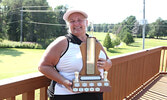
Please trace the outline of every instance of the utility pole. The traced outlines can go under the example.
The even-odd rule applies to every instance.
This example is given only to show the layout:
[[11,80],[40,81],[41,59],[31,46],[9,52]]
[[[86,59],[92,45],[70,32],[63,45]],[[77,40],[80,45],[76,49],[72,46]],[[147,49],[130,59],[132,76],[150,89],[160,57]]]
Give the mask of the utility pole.
[[45,7],[50,7],[48,6],[22,6],[20,11],[21,13],[21,18],[20,22],[21,20],[20,29],[20,43],[22,43],[23,39],[23,12],[54,12],[50,10],[23,10],[23,8],[32,8]]
[[143,49],[145,49],[145,28],[146,24],[145,15],[145,0],[143,0],[143,34],[142,32],[143,38]]
[[21,31],[20,36],[20,43],[22,43],[22,38],[23,38],[22,34],[23,22],[23,7],[21,7],[21,26],[20,33]]

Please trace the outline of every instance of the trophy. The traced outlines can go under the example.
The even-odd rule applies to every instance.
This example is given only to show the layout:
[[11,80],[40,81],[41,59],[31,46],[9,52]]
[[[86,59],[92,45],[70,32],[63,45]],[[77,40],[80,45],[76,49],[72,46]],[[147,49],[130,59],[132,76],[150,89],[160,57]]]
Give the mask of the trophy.
[[99,71],[97,67],[97,61],[99,57],[99,55],[101,48],[100,44],[97,42],[95,37],[88,37],[86,43],[82,43],[80,47],[80,48],[82,55],[83,63],[83,67],[81,71],[79,72],[75,72],[75,80],[74,78],[72,88],[73,92],[107,92],[111,91],[110,81],[107,78],[107,76],[108,72],[106,71],[103,72],[103,76],[105,76],[102,78]]

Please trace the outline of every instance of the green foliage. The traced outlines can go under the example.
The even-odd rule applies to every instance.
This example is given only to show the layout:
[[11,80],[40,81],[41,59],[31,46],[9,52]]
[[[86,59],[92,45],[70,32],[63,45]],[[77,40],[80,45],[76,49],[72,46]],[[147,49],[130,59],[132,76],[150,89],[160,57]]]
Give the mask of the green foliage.
[[4,41],[2,40],[4,39],[0,38],[0,42]]
[[122,41],[123,39],[124,38],[126,34],[124,33],[128,32],[132,34],[132,30],[134,27],[134,25],[136,22],[137,21],[135,16],[130,16],[128,17],[122,22],[120,26],[121,28],[119,33],[118,34],[118,35]]
[[[23,36],[23,41],[35,42],[39,43],[43,45],[43,47],[46,47],[49,42],[47,41],[55,37],[56,37],[67,34],[67,28],[65,22],[62,17],[67,9],[69,9],[65,6],[60,5],[60,6],[55,7],[53,12],[24,12],[23,15],[23,33],[22,38]],[[49,6],[47,2],[47,0],[1,0],[0,5],[1,5],[0,9],[0,13],[2,13],[0,17],[0,38],[15,41],[20,41],[20,28],[21,24],[20,17],[20,11],[22,6],[24,11],[25,10],[52,10],[52,8],[51,7],[29,7],[31,6]],[[126,34],[124,33],[128,32],[132,34],[133,36],[142,37],[142,25],[140,25],[137,21],[135,16],[131,15],[124,20],[120,23],[114,24],[108,24],[104,23],[100,24],[93,24],[94,33],[95,32],[103,32],[108,33],[106,32],[111,32],[119,36],[120,40],[122,41]],[[146,36],[159,38],[161,36],[167,36],[167,21],[160,18],[156,20],[156,22],[149,24],[146,25]],[[92,26],[88,26],[88,31],[90,31],[91,27]]]
[[123,37],[123,42],[127,44],[125,45],[128,45],[134,42],[133,36],[128,32],[126,33],[124,34],[126,34],[124,38]]
[[49,44],[55,40],[54,38],[52,39],[48,39],[44,40],[44,39],[39,42],[38,43],[42,45],[43,48],[47,48]]
[[10,41],[4,40],[4,41],[0,43],[0,48],[22,48],[35,49],[42,49],[43,48],[42,45],[41,45],[37,43],[29,42],[25,42],[19,43],[21,42]]
[[156,38],[159,38],[161,36],[166,36],[167,34],[167,21],[163,20],[160,18],[159,18],[155,21],[157,22],[154,22],[149,25],[150,27],[149,34],[148,32],[149,37],[153,37],[156,36]]
[[[57,37],[61,35],[67,34],[67,29],[65,25],[65,22],[62,17],[67,9],[66,6],[62,6],[62,5],[56,7],[53,12],[23,12],[23,21],[22,26],[23,24],[22,31],[23,29],[22,35],[23,41],[35,42],[39,42],[45,45],[46,44],[48,44],[44,42],[48,40],[48,39],[52,39],[53,37]],[[2,23],[0,23],[0,38],[3,36],[4,39],[6,39],[14,41],[20,41],[20,37],[21,31],[20,33],[21,27],[21,23],[20,19],[21,15],[20,16],[20,11],[22,8],[23,6],[23,10],[29,10],[33,11],[40,10],[44,11],[47,10],[52,10],[52,8],[48,6],[47,0],[13,0],[3,0],[1,4],[5,7],[1,10],[0,11],[7,12],[2,14],[4,15],[0,16],[0,22],[4,22]],[[32,6],[36,6],[37,7],[32,7]]]
[[[127,45],[134,42],[134,40],[132,34],[134,35],[137,34],[137,37],[141,29],[141,27],[139,27],[139,23],[137,21],[135,16],[130,16],[128,17],[121,23],[117,24],[118,25],[114,27],[114,33],[119,37],[121,41],[125,42]],[[118,42],[119,44],[119,41]]]
[[116,39],[112,40],[113,47],[120,45],[121,41],[119,37],[116,37]]
[[149,32],[148,35],[149,38],[154,38],[154,34],[151,32]]
[[[112,30],[114,26],[114,24],[107,24],[103,23],[105,24],[93,24],[93,28],[94,32],[103,32],[107,33],[108,32],[112,32]],[[90,24],[88,27],[88,31],[91,31],[92,27]]]
[[138,21],[137,20],[134,24],[134,26],[132,30],[132,34],[135,36],[137,36],[140,32],[140,25]]
[[112,47],[112,44],[111,39],[109,34],[108,32],[104,40],[103,45],[103,46],[107,48],[107,50]]

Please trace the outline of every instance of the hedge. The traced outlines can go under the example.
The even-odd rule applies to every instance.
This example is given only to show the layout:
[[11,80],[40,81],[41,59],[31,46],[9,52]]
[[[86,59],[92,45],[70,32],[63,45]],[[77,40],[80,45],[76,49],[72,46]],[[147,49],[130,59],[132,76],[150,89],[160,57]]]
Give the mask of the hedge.
[[0,48],[22,48],[35,49],[42,49],[43,48],[42,45],[38,44],[39,43],[29,42],[22,42],[22,43],[14,41],[12,41],[4,40],[0,42]]

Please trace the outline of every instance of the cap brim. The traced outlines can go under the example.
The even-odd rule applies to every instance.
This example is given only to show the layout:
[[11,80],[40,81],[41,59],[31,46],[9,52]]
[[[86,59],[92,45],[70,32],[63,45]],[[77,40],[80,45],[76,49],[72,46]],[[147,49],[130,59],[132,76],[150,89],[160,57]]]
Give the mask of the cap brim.
[[66,10],[68,11],[64,14],[63,19],[66,21],[68,21],[68,18],[71,14],[76,13],[81,13],[86,19],[88,16],[84,11],[78,10],[68,10],[70,11]]

